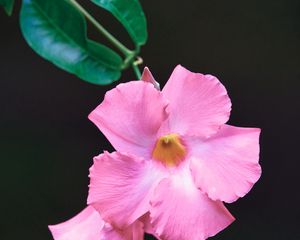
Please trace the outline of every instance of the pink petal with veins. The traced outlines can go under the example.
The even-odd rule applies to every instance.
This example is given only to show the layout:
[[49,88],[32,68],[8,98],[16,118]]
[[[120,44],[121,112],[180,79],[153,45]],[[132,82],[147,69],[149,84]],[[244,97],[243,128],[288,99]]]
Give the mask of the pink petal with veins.
[[149,204],[153,189],[164,174],[164,172],[154,169],[152,161],[145,161],[145,160],[129,154],[116,152],[110,153],[106,152],[94,158],[94,163],[90,170],[90,186],[88,199],[88,203],[94,206],[99,212],[105,221],[117,227],[122,228],[126,227],[131,224],[144,214],[149,211]]
[[153,198],[151,200],[150,217],[151,215],[151,223],[156,234],[163,240],[203,240],[216,234],[231,224],[234,218],[228,211],[220,201],[214,201],[209,198],[195,186],[188,169],[184,173],[174,175],[171,177],[161,181],[155,190]]
[[196,135],[202,138],[208,138],[217,132],[221,125],[222,125],[228,121],[231,109],[231,102],[228,96],[225,88],[216,77],[210,75],[206,75],[191,72],[179,65],[175,69],[162,91],[165,97],[169,102],[168,111],[170,111],[170,116],[160,131],[162,135],[170,132],[185,135]]
[[234,201],[248,193],[261,176],[261,168],[258,162],[259,158],[259,139],[260,129],[254,128],[243,128],[224,125],[217,134],[213,137],[204,141],[197,139],[191,140],[189,144],[192,152],[191,165],[190,167],[197,186],[205,192],[206,192],[211,199],[224,201],[229,203]]
[[151,149],[155,142],[157,133],[162,123],[168,116],[166,109],[168,102],[163,98],[162,93],[156,90],[151,84],[142,81],[136,82],[136,81],[119,85],[115,88],[107,92],[103,101],[89,116],[89,119],[97,126],[110,142],[117,151],[121,151],[130,152],[150,159]]

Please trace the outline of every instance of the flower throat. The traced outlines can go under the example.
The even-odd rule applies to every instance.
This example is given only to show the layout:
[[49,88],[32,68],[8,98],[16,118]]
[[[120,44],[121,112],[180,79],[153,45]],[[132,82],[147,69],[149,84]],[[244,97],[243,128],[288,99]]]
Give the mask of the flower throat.
[[172,133],[161,137],[158,139],[155,145],[154,149],[152,153],[152,157],[168,166],[176,166],[180,164],[180,163],[184,158],[186,154],[186,149],[181,140],[178,134],[176,134]]

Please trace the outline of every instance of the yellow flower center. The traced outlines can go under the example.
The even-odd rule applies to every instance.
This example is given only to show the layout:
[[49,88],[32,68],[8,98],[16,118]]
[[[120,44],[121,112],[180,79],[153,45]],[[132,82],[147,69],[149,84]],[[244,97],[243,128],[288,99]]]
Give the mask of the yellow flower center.
[[174,134],[169,134],[161,137],[157,140],[156,144],[152,153],[152,157],[156,160],[160,161],[166,165],[171,166],[177,166],[184,158],[186,154],[186,149],[181,140],[179,136],[179,135],[172,133]]

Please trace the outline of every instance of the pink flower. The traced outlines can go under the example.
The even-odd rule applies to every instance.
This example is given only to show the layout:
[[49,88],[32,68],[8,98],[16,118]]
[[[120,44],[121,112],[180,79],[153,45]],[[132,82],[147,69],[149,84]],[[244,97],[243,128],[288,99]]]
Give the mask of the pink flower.
[[143,240],[144,234],[143,223],[139,221],[136,221],[124,230],[120,230],[113,228],[110,224],[103,221],[99,214],[92,206],[88,206],[81,212],[77,215],[71,219],[67,221],[60,224],[49,226],[49,228],[55,240]]
[[149,216],[147,224],[150,232],[164,240],[202,240],[215,235],[233,222],[234,218],[225,207],[222,202],[231,203],[248,193],[261,174],[261,169],[259,163],[259,139],[260,129],[254,128],[243,128],[225,125],[229,118],[231,107],[231,102],[223,85],[213,76],[190,72],[181,66],[177,66],[161,92],[154,88],[150,82],[155,79],[144,81],[135,81],[122,84],[106,93],[104,101],[89,115],[90,120],[95,123],[117,151],[112,153],[105,152],[94,158],[94,163],[90,170],[90,185],[88,203],[97,209],[105,221],[120,228],[127,227],[145,214]]

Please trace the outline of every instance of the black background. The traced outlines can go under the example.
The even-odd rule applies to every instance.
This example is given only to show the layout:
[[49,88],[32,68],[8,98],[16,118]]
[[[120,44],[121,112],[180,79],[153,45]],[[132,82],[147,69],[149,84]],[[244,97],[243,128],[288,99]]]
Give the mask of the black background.
[[[233,108],[230,123],[238,126],[252,126],[262,128],[261,145],[261,164],[263,168],[263,175],[249,195],[228,206],[230,210],[237,219],[232,225],[212,239],[227,240],[264,240],[300,240],[299,136],[300,104],[299,98],[300,84],[300,1],[284,0],[209,1],[193,0],[178,1],[172,0],[155,1],[143,0],[142,4],[148,19],[149,40],[141,53],[146,65],[150,67],[157,80],[164,85],[173,69],[178,63],[195,72],[210,73],[217,76],[227,88],[233,104]],[[112,88],[115,84],[101,87],[86,83],[54,66],[37,55],[28,47],[19,30],[17,5],[13,17],[7,17],[0,8],[0,108],[0,158],[1,162],[0,187],[1,198],[0,209],[0,240],[31,239],[52,239],[46,226],[69,219],[85,207],[88,188],[88,170],[92,163],[92,158],[104,149],[112,150],[109,143],[87,118],[88,113],[101,102],[106,91]],[[126,33],[119,24],[110,15],[86,1],[81,1],[93,14],[101,22],[128,45],[132,46]],[[132,70],[126,70],[120,81],[125,82],[135,78]],[[100,41],[104,39],[93,30],[88,34]]]

